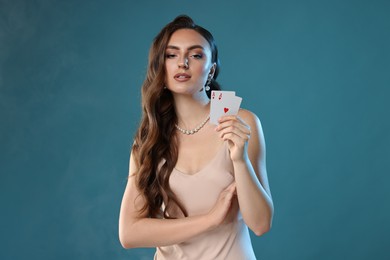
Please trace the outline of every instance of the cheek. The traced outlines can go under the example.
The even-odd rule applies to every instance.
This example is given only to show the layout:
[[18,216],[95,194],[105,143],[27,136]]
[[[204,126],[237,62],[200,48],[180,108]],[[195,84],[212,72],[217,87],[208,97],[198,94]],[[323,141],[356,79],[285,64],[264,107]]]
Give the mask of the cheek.
[[172,72],[173,66],[172,62],[170,62],[169,60],[165,62],[165,69],[167,74],[171,74]]
[[204,66],[202,70],[203,80],[206,81],[208,77],[210,72],[210,68],[208,66]]
[[177,64],[176,66],[171,62],[166,62],[165,65],[165,78],[166,84],[170,84],[168,83],[173,80],[174,79],[172,79],[176,72]]
[[201,76],[205,76],[207,77],[209,70],[207,65],[200,65],[202,66],[198,66],[196,70],[198,75]]

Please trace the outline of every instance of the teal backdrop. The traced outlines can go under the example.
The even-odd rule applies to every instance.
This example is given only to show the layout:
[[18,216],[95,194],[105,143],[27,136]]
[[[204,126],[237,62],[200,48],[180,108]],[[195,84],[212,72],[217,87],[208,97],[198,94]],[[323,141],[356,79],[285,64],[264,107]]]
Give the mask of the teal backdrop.
[[235,90],[243,99],[242,106],[255,112],[261,119],[266,137],[268,173],[275,206],[275,215],[272,230],[261,237],[251,236],[258,259],[292,260],[313,259],[390,259],[389,241],[390,225],[390,148],[390,88],[390,0],[348,0],[204,1],[179,0],[151,1],[0,0],[0,193],[0,259],[152,259],[154,248],[123,250],[118,239],[118,220],[120,204],[127,177],[129,152],[140,117],[140,87],[145,76],[148,50],[154,37],[164,25],[180,14],[187,14],[214,34],[219,48],[222,67],[219,79],[226,90]]

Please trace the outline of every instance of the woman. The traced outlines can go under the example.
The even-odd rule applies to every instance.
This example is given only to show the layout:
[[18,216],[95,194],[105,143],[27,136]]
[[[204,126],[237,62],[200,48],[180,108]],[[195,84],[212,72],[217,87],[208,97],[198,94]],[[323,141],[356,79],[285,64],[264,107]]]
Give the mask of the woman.
[[227,116],[220,118],[218,127],[208,123],[210,110],[210,91],[220,89],[216,80],[219,69],[218,52],[212,35],[205,29],[197,25],[187,16],[180,16],[164,27],[154,40],[150,51],[147,76],[142,87],[143,116],[136,135],[130,158],[129,176],[121,206],[119,224],[119,237],[123,248],[146,247],[157,247],[154,259],[255,259],[249,236],[248,226],[258,237],[270,229],[273,215],[273,205],[266,172],[264,140],[260,122],[256,115],[246,110],[241,109],[237,116]]

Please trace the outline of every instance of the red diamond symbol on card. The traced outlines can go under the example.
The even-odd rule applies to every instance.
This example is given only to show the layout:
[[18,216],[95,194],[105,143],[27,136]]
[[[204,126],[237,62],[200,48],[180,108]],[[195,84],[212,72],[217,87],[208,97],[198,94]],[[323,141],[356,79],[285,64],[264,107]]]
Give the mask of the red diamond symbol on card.
[[225,113],[229,111],[229,108],[224,108],[224,111]]

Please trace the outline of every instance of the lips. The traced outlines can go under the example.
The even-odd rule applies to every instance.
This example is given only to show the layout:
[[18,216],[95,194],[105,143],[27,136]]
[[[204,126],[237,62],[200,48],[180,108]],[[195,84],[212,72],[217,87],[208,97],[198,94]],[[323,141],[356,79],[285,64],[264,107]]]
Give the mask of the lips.
[[189,80],[191,77],[191,76],[185,73],[179,73],[174,76],[175,80],[182,82],[185,81]]

